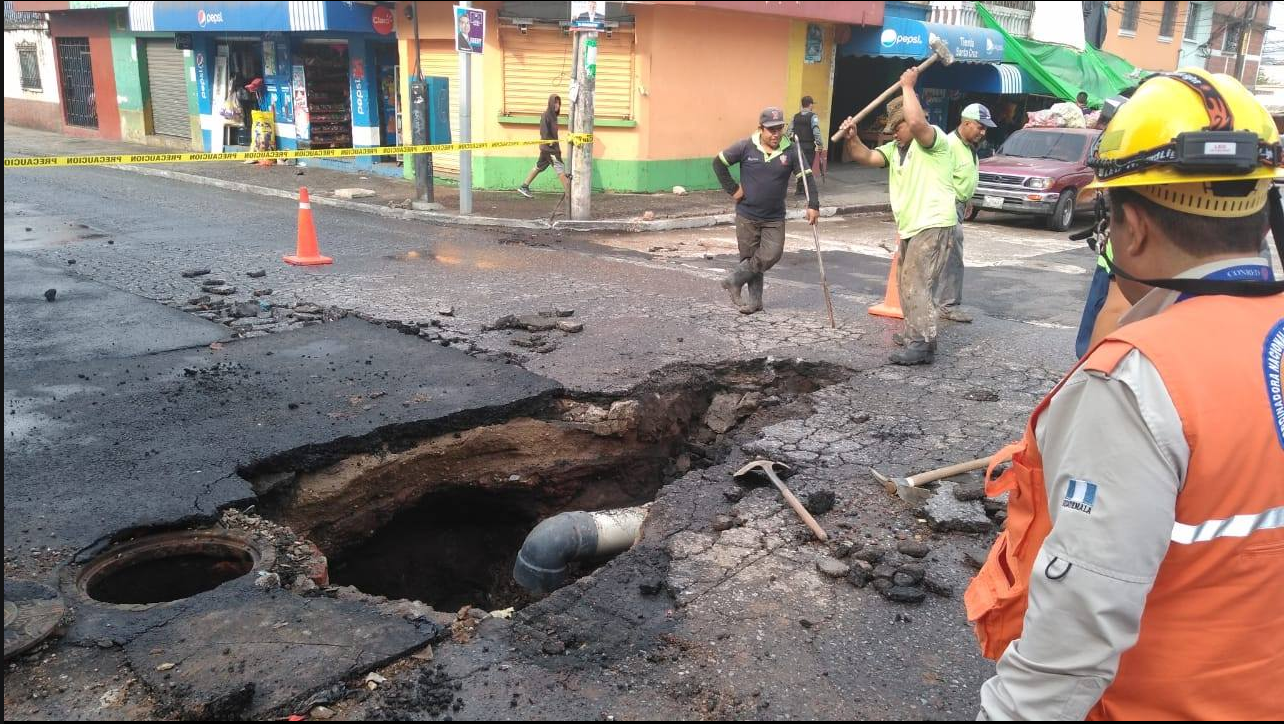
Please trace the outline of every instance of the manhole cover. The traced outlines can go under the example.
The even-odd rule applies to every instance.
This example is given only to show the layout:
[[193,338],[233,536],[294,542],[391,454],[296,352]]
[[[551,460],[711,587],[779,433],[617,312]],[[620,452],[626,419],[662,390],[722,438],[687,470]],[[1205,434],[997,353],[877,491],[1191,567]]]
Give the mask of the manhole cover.
[[4,583],[5,622],[4,629],[4,655],[6,659],[30,649],[48,637],[60,624],[66,612],[66,606],[54,590],[38,583],[23,581],[11,581],[6,579]]
[[215,588],[249,573],[257,567],[269,567],[273,556],[270,548],[261,548],[245,536],[226,531],[173,531],[146,536],[113,547],[88,563],[76,578],[78,589],[90,599],[105,603],[132,606],[146,606],[184,599]]

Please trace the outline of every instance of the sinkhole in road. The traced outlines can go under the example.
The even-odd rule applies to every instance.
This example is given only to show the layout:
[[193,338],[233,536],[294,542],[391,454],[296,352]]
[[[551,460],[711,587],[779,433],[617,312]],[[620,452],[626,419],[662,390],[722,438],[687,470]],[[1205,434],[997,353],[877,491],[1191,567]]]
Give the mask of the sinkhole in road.
[[[354,586],[366,594],[422,601],[443,612],[473,606],[490,610],[524,606],[536,598],[513,581],[513,564],[526,536],[538,522],[563,511],[593,511],[635,506],[653,500],[664,485],[691,470],[720,462],[731,450],[732,438],[747,429],[806,413],[805,394],[845,378],[849,371],[837,366],[791,360],[758,360],[711,366],[676,365],[666,368],[626,394],[615,396],[569,395],[549,399],[534,412],[390,444],[373,439],[366,450],[319,461],[313,449],[306,457],[285,453],[241,472],[256,487],[259,511],[315,543],[329,558],[331,583]],[[603,560],[578,561],[569,580],[593,571]]]

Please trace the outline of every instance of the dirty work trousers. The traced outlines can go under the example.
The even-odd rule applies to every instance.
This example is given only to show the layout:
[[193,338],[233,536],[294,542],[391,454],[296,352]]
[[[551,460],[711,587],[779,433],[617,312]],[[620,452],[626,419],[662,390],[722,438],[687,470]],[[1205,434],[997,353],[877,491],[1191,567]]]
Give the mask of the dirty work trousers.
[[906,342],[934,343],[937,335],[938,309],[934,297],[939,277],[947,255],[949,243],[954,230],[954,226],[924,229],[908,240],[902,239],[899,248],[900,262],[898,279],[901,305],[906,324]]
[[964,269],[962,248],[963,244],[963,226],[964,204],[956,202],[956,212],[959,223],[953,228],[938,285],[935,294],[935,300],[938,308],[956,307],[961,304]]
[[760,221],[736,215],[736,234],[742,270],[756,274],[760,274],[768,270],[782,258],[784,242],[784,220]]

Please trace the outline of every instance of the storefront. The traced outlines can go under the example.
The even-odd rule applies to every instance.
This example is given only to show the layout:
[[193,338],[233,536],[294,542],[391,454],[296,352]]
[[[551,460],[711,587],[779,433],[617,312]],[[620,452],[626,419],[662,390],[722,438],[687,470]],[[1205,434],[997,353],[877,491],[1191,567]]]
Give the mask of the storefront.
[[[881,28],[853,28],[850,39],[840,46],[835,83],[835,118],[841,118],[856,112],[898,80],[902,72],[931,56],[930,42],[933,37],[943,40],[954,56],[954,62],[947,66],[938,63],[923,73],[918,86],[929,122],[946,129],[956,126],[963,107],[972,102],[986,103],[1001,124],[1019,123],[1027,94],[1046,92],[1035,80],[1015,66],[1003,63],[1005,39],[1001,33],[989,29],[937,24],[913,18],[887,16]],[[876,109],[861,125],[861,136],[868,144],[887,141],[888,135],[882,133],[883,109]]]
[[[882,3],[801,1],[788,3],[703,2],[699,3],[600,3],[607,29],[597,35],[593,167],[593,188],[624,192],[669,191],[678,185],[690,190],[720,188],[709,160],[721,149],[752,132],[764,105],[778,105],[792,117],[803,95],[812,95],[821,118],[828,117],[837,31],[857,23],[882,23]],[[487,13],[482,55],[472,57],[471,137],[476,141],[536,140],[550,94],[561,95],[563,124],[570,108],[574,37],[569,31],[570,3],[480,0],[472,6]],[[455,27],[450,3],[399,3],[395,14],[401,51],[399,91],[408,104],[409,79],[418,75],[448,79],[451,135],[459,139],[460,60],[454,44]],[[531,145],[472,153],[472,180],[475,188],[516,189],[536,162],[537,149]],[[433,158],[434,173],[448,177],[458,172],[458,154],[438,153]],[[545,172],[534,181],[534,190],[556,192],[562,187],[554,174]]]
[[[392,9],[390,5],[321,1],[315,2],[147,2],[130,4],[130,28],[136,32],[172,32],[189,36],[193,67],[188,78],[198,102],[203,149],[213,151],[242,148],[357,148],[378,146],[387,140],[386,114],[381,89],[378,76],[385,65],[395,64]],[[316,159],[316,165],[371,167],[371,157],[359,157],[352,161]]]

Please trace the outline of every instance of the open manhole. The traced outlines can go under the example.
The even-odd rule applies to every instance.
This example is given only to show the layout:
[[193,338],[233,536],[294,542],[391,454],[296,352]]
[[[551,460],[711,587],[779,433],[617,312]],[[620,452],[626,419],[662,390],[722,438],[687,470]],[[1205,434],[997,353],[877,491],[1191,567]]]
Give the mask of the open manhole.
[[148,605],[180,600],[211,590],[269,564],[262,549],[247,538],[232,532],[204,530],[200,531],[173,531],[145,536],[113,547],[87,564],[77,576],[77,586],[82,593],[95,601],[121,605]]
[[[553,399],[540,411],[459,430],[444,430],[410,439],[398,437],[370,441],[366,452],[354,452],[351,439],[342,451],[327,459],[315,445],[239,472],[255,486],[260,513],[316,544],[329,560],[330,583],[353,586],[367,594],[422,601],[443,612],[473,606],[490,610],[525,606],[537,598],[514,581],[514,564],[528,534],[542,521],[563,512],[631,509],[653,500],[664,485],[690,470],[719,462],[732,446],[726,433],[749,418],[762,422],[795,415],[787,409],[792,399],[843,378],[842,368],[787,361],[727,365],[724,369],[671,369],[656,382],[619,397]],[[591,572],[606,560],[576,558],[568,581]]]

